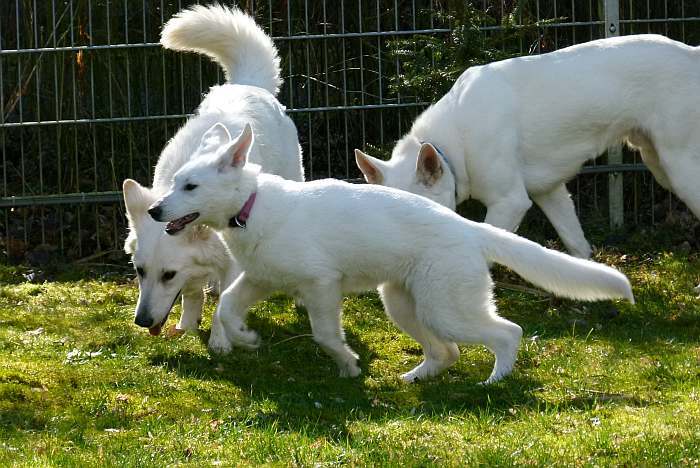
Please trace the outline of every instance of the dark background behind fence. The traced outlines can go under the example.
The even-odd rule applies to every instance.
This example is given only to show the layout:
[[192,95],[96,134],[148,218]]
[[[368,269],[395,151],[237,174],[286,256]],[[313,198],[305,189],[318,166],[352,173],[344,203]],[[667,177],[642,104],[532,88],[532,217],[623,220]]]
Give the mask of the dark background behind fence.
[[[195,2],[139,0],[3,0],[0,4],[0,149],[2,169],[0,196],[0,262],[38,262],[55,254],[69,260],[120,249],[126,229],[119,191],[123,178],[131,177],[149,185],[160,150],[197,106],[210,86],[224,79],[217,65],[197,55],[168,52],[157,45],[162,24],[183,7]],[[390,41],[425,34],[451,41],[449,13],[456,2],[427,1],[291,1],[239,1],[274,38],[282,56],[284,85],[279,95],[298,127],[308,179],[335,177],[347,179],[359,177],[351,150],[371,144],[386,151],[409,127],[414,117],[428,104],[420,94],[403,95],[395,91],[391,81],[402,73],[402,63],[390,53]],[[499,42],[504,51],[521,54],[545,52],[604,36],[602,6],[598,1],[508,0],[475,2],[485,15],[481,34]],[[675,0],[620,0],[621,34],[656,32],[693,45],[700,44],[700,2]],[[652,225],[680,203],[659,188],[638,163],[636,154],[625,154],[628,172],[624,179],[626,223]],[[607,166],[590,168],[570,184],[583,219],[590,223],[606,223]]]

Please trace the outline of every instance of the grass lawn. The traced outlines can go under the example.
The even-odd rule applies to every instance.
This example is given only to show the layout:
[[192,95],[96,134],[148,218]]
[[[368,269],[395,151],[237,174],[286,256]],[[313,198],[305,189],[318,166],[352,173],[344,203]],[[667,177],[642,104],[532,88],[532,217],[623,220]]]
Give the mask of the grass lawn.
[[[197,334],[171,339],[150,336],[131,321],[138,290],[125,271],[89,270],[57,274],[48,282],[26,281],[22,269],[0,266],[0,465],[232,465],[249,464],[298,465],[497,465],[700,465],[700,301],[691,290],[700,278],[700,259],[695,255],[642,246],[632,239],[624,249],[600,251],[596,258],[623,270],[631,279],[638,304],[610,303],[583,304],[500,289],[496,292],[501,314],[523,326],[525,334],[514,374],[493,386],[478,386],[492,368],[493,356],[481,347],[463,347],[460,362],[435,380],[406,386],[397,377],[421,361],[420,347],[388,322],[375,293],[345,299],[347,340],[361,357],[362,376],[355,379],[339,379],[334,363],[310,340],[308,317],[283,296],[255,306],[249,323],[262,334],[263,344],[257,352],[237,351],[226,357],[211,357]],[[214,303],[208,302],[203,329],[208,330]],[[501,269],[496,274],[501,280],[516,281]]]

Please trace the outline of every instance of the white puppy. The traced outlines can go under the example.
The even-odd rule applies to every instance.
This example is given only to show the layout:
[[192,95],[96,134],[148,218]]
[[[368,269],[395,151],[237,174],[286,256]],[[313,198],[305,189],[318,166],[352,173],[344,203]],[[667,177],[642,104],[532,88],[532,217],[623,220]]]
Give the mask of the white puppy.
[[[196,329],[200,320],[203,297],[202,288],[210,278],[220,279],[224,287],[238,274],[231,257],[220,237],[202,225],[173,236],[165,234],[166,224],[155,222],[147,213],[148,207],[169,188],[174,173],[190,160],[199,146],[217,148],[230,140],[229,131],[239,134],[247,122],[252,122],[258,145],[251,150],[251,159],[261,165],[264,170],[295,180],[304,180],[300,149],[295,126],[275,97],[281,82],[277,50],[269,37],[257,26],[252,18],[237,10],[216,6],[196,6],[178,14],[167,23],[162,31],[161,42],[166,48],[197,51],[210,56],[225,69],[228,84],[212,87],[196,112],[167,144],[158,160],[152,189],[143,187],[133,180],[125,180],[123,186],[130,231],[124,247],[131,256],[139,277],[140,293],[135,316],[136,324],[149,328],[151,334],[159,334],[177,297],[182,293],[183,314],[177,326],[179,330]],[[167,229],[173,233],[183,230],[185,225],[170,224]],[[204,133],[218,122],[224,124],[212,132]]]
[[488,209],[485,222],[511,231],[515,230],[533,201],[539,205],[572,255],[588,258],[592,251],[585,238],[565,183],[577,174],[583,163],[598,156],[607,148],[623,141],[640,150],[643,159],[660,185],[675,192],[700,218],[700,91],[700,50],[658,35],[638,35],[592,41],[543,55],[516,58],[467,69],[445,96],[419,116],[409,133],[398,142],[389,161],[381,161],[359,152],[355,160],[369,183],[386,185],[426,196],[450,208],[471,197],[484,203]]
[[506,265],[533,283],[563,296],[585,300],[624,298],[634,301],[627,277],[612,268],[550,250],[501,229],[463,219],[451,211],[423,197],[390,188],[354,185],[332,180],[298,183],[260,172],[260,166],[245,163],[253,141],[253,132],[247,126],[238,138],[219,148],[199,148],[195,157],[175,174],[170,191],[154,204],[150,211],[158,221],[203,223],[219,231],[244,271],[222,295],[213,322],[209,347],[216,352],[229,352],[232,345],[255,347],[259,341],[256,333],[247,329],[245,322],[247,307],[279,290],[301,298],[309,313],[314,339],[335,359],[342,376],[358,376],[357,356],[345,343],[341,320],[342,294],[378,287],[389,316],[424,347],[425,361],[402,377],[408,381],[434,376],[455,362],[460,354],[456,343],[485,344],[496,355],[496,362],[487,384],[508,375],[514,364],[522,332],[519,326],[498,316],[493,300],[489,261]]

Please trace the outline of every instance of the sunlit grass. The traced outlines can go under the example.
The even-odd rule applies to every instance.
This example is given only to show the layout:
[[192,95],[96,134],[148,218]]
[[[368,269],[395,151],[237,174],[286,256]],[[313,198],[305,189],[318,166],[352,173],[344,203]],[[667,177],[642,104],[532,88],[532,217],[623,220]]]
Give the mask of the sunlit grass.
[[[498,290],[500,313],[521,325],[525,332],[520,357],[513,374],[502,382],[487,387],[476,385],[490,373],[493,357],[482,347],[464,347],[461,361],[437,379],[408,386],[399,382],[398,375],[420,362],[420,347],[386,320],[375,293],[345,300],[345,319],[348,341],[361,357],[362,377],[350,380],[338,379],[334,363],[310,340],[308,317],[283,296],[256,306],[249,323],[260,332],[264,342],[257,352],[236,351],[226,358],[212,358],[196,333],[176,339],[154,338],[132,324],[132,312],[138,289],[125,277],[86,271],[58,275],[56,281],[37,284],[25,281],[22,269],[2,268],[0,292],[0,464],[140,465],[191,464],[345,464],[433,465],[498,464],[699,465],[700,457],[700,302],[691,290],[700,277],[698,258],[672,252],[623,255],[620,251],[598,251],[597,259],[620,268],[631,277],[638,304],[608,303],[585,304]],[[209,301],[203,329],[208,329],[213,303]],[[498,276],[511,282],[513,276],[499,270]]]

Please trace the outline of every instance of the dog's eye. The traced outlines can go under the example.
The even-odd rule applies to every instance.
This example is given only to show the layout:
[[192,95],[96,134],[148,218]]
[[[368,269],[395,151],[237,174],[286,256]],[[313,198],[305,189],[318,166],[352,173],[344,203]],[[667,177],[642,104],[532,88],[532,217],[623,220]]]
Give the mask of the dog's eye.
[[170,280],[173,279],[176,274],[176,272],[174,271],[166,271],[162,276],[162,281],[165,282]]
[[189,183],[185,185],[183,189],[186,191],[191,191],[197,188],[198,186],[199,185]]
[[143,268],[141,267],[137,267],[136,270],[137,274],[139,277],[143,277],[145,276],[145,272]]

